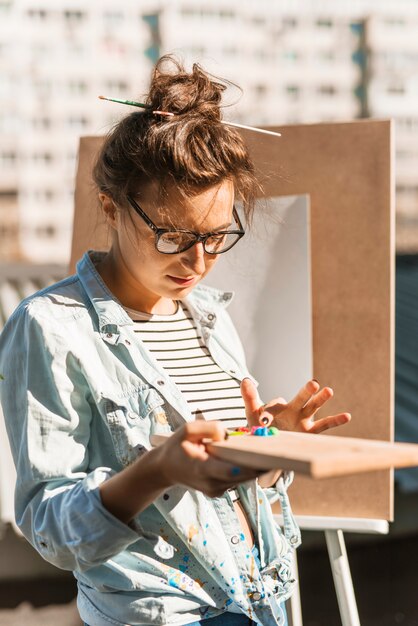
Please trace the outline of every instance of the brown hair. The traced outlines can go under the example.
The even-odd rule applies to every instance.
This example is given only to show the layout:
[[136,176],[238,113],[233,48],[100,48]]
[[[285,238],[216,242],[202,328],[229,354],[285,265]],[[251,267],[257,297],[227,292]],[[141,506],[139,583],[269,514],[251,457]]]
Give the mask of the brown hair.
[[[236,130],[221,123],[221,96],[230,82],[212,77],[197,64],[193,64],[191,72],[187,72],[182,64],[169,54],[159,60],[153,72],[147,101],[148,109],[132,113],[118,122],[107,136],[97,159],[93,172],[94,180],[100,192],[106,193],[120,206],[127,206],[127,194],[135,195],[142,184],[157,179],[163,189],[166,183],[173,182],[183,191],[192,194],[228,179],[232,179],[237,197],[242,200],[247,222],[252,214],[256,194],[259,188],[253,165],[243,138]],[[154,109],[174,113],[173,117],[154,115]]]

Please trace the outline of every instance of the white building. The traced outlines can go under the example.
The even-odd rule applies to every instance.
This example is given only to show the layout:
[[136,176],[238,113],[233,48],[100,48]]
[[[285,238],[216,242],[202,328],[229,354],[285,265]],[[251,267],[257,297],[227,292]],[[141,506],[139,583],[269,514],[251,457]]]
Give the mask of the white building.
[[78,135],[103,134],[118,117],[127,113],[126,107],[97,100],[99,94],[134,99],[146,90],[152,62],[162,53],[175,52],[188,63],[198,61],[215,74],[231,79],[244,89],[242,97],[238,89],[231,89],[226,101],[237,105],[225,110],[225,118],[255,124],[276,124],[349,120],[360,116],[395,117],[398,121],[398,175],[400,220],[404,225],[418,219],[418,182],[415,178],[418,149],[414,148],[418,130],[418,115],[414,117],[417,83],[415,76],[418,42],[415,36],[418,13],[418,3],[413,0],[385,0],[377,5],[373,0],[247,0],[166,0],[85,2],[64,0],[0,0],[0,70],[5,78],[0,89],[0,189],[10,194],[14,188],[18,198],[9,232],[18,228],[20,255],[37,262],[65,262],[69,255],[73,203],[72,198]]
[[107,104],[97,99],[100,94],[135,95],[145,88],[152,66],[152,33],[143,4],[127,1],[120,10],[113,2],[87,3],[56,0],[33,1],[16,0],[0,3],[2,18],[0,22],[0,66],[7,81],[2,98],[2,118],[0,124],[2,138],[0,186],[4,189],[13,186],[18,191],[18,216],[21,254],[28,259],[38,262],[67,261],[69,257],[72,225],[73,189],[79,135],[105,132],[118,117],[123,107]]

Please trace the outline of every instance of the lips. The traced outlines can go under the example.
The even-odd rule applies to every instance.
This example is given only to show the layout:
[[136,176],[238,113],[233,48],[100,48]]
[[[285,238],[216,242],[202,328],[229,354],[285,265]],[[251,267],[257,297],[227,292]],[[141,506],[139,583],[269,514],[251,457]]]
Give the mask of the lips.
[[177,277],[171,276],[167,276],[174,282],[179,285],[182,286],[187,286],[192,284],[197,280],[197,276],[194,276],[186,278]]

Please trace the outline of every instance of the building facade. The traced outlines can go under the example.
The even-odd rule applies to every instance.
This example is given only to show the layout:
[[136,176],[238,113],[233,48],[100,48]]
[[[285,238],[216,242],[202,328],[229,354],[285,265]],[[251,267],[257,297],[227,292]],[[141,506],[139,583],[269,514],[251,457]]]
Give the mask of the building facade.
[[67,262],[69,255],[72,224],[74,179],[79,135],[104,134],[128,108],[98,100],[100,94],[131,99],[143,95],[154,63],[161,53],[174,52],[187,63],[197,61],[216,75],[226,77],[243,88],[228,89],[224,117],[249,124],[288,124],[344,121],[362,117],[392,117],[396,120],[398,243],[400,249],[418,248],[418,239],[413,234],[418,218],[418,117],[415,113],[418,85],[418,43],[415,26],[418,19],[418,4],[412,0],[383,0],[378,6],[371,0],[275,0],[212,0],[209,4],[200,0],[157,0],[114,2],[110,0],[86,3],[63,0],[0,0],[0,70],[3,77],[0,89],[0,258],[22,258],[36,262]]

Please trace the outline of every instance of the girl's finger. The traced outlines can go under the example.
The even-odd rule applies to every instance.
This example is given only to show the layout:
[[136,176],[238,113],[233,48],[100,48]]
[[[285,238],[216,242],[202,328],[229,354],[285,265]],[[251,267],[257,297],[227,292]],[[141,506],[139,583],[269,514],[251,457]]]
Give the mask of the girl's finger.
[[294,409],[298,410],[302,409],[306,404],[318,391],[320,387],[319,383],[315,380],[309,380],[289,403]]
[[328,429],[343,425],[347,423],[351,420],[351,413],[341,413],[336,415],[322,418],[314,422],[309,432],[313,434],[318,434]]
[[333,395],[333,391],[330,387],[325,387],[312,397],[303,407],[302,412],[305,417],[307,416],[314,415]]
[[205,439],[208,439],[214,441],[221,441],[225,439],[226,431],[221,422],[217,421],[212,421],[198,420],[193,422],[189,422],[176,432],[172,437],[177,437],[184,441],[185,440],[196,443],[201,442]]
[[258,419],[259,414],[259,410],[262,405],[262,403],[259,397],[257,389],[254,383],[248,378],[244,378],[241,383],[241,394],[243,398],[248,422],[251,425],[255,425]]

